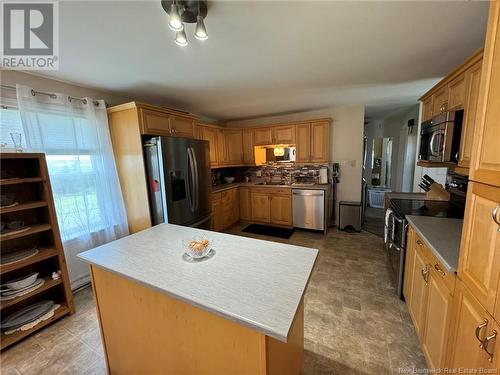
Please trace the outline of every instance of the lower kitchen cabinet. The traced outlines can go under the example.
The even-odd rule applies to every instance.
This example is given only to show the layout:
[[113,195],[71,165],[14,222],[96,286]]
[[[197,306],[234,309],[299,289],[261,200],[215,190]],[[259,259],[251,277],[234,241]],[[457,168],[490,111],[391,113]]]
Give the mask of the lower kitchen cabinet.
[[221,231],[224,229],[223,212],[221,196],[221,192],[217,192],[212,194],[212,230],[217,231]]
[[403,287],[403,295],[406,301],[410,301],[412,288],[410,287],[413,276],[414,270],[414,265],[415,251],[414,247],[415,243],[415,232],[411,226],[408,228],[407,239],[407,252],[405,258],[404,276]]
[[252,219],[251,204],[251,199],[250,188],[244,187],[240,187],[239,189],[240,211],[240,219],[249,221]]
[[424,253],[423,253],[420,240],[416,239],[416,246],[413,246],[414,251],[413,256],[414,258],[413,263],[412,276],[410,280],[409,288],[411,291],[409,293],[411,297],[407,301],[409,311],[415,327],[415,329],[420,340],[422,340],[424,331],[426,309],[427,305],[428,290],[427,286],[430,272],[430,268],[426,261]]
[[271,219],[270,206],[270,196],[268,193],[264,193],[252,192],[251,195],[251,203],[252,221],[267,223],[269,223]]
[[[456,288],[453,306],[453,316],[451,329],[451,333],[449,338],[447,367],[454,368],[486,368],[498,366],[498,356],[496,355],[500,350],[500,345],[495,344],[495,339],[493,331],[499,332],[499,328],[497,324],[474,296],[469,292],[464,283],[459,280]],[[490,356],[488,352],[495,354],[489,362]]]
[[422,348],[428,364],[430,368],[440,368],[445,367],[445,363],[447,344],[451,315],[452,295],[446,284],[441,280],[439,272],[432,266],[429,274],[428,283],[426,284],[427,292],[427,301],[423,328],[422,341]]
[[271,195],[270,202],[270,219],[271,223],[280,225],[291,226],[292,224],[292,203],[290,195]]
[[221,195],[222,199],[223,213],[223,217],[224,229],[225,229],[236,223],[239,219],[239,192],[238,188],[234,188],[227,190],[223,191]]

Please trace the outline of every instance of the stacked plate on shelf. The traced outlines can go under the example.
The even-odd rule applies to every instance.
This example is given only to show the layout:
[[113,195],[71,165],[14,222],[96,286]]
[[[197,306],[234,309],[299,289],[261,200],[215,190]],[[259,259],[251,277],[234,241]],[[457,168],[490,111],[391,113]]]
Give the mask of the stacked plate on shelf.
[[10,300],[15,298],[29,293],[37,289],[43,285],[45,281],[44,279],[39,277],[39,273],[35,272],[18,279],[12,280],[5,283],[0,286],[0,301],[5,301]]
[[47,300],[39,302],[27,306],[11,314],[2,320],[0,324],[0,328],[4,334],[10,334],[20,330],[20,331],[31,329],[39,323],[52,317],[57,309],[60,305],[56,304],[51,300]]

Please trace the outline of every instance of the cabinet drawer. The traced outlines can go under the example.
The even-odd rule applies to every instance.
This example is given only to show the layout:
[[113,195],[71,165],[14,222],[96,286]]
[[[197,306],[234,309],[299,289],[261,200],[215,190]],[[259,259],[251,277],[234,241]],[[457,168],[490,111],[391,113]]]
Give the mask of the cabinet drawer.
[[269,188],[268,190],[270,194],[275,195],[282,195],[291,196],[291,189],[289,188]]
[[433,271],[437,278],[438,278],[445,284],[449,291],[453,294],[455,287],[456,279],[456,275],[448,271],[429,248],[425,244],[423,240],[415,232],[415,239],[416,249],[423,257],[428,265]]

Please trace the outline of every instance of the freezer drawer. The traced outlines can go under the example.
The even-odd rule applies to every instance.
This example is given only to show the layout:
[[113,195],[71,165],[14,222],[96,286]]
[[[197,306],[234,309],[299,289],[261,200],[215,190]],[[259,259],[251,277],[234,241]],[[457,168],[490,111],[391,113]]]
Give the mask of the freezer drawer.
[[325,230],[325,192],[322,190],[316,190],[292,189],[293,209],[293,227],[317,230]]

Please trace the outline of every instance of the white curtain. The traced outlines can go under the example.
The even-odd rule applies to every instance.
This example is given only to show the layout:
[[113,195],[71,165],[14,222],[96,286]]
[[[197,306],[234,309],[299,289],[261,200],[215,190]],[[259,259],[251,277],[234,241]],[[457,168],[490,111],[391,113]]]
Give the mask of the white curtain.
[[64,247],[72,288],[74,289],[89,281],[88,267],[76,257],[78,253],[124,236],[128,234],[128,224],[113,154],[107,119],[107,114],[104,101],[96,101],[90,98],[83,100],[71,99],[68,95],[56,93],[51,96],[35,92],[29,87],[17,85],[17,99],[28,151],[44,152],[46,156],[59,226]]

